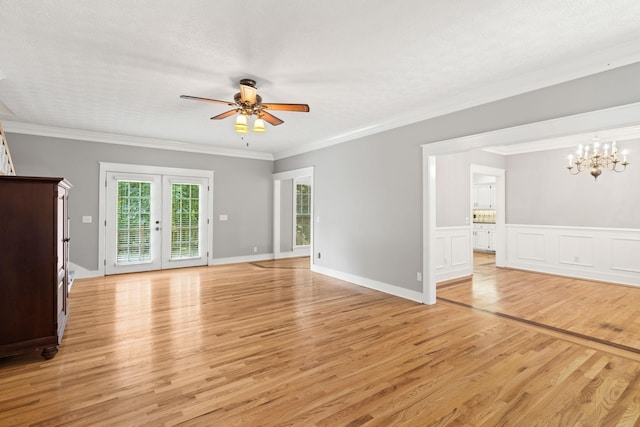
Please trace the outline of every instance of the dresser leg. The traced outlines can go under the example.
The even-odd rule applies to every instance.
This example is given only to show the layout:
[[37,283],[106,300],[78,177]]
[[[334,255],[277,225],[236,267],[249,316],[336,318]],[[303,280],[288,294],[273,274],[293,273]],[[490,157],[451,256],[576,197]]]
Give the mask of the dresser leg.
[[42,352],[42,357],[43,357],[47,360],[51,359],[55,356],[58,351],[57,345],[52,345],[54,346],[49,346],[44,348]]

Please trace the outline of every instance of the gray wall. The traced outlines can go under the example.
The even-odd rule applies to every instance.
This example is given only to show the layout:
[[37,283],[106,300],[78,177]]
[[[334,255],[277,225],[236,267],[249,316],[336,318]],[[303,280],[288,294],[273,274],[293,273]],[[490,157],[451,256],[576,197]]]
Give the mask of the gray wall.
[[293,179],[281,180],[281,199],[280,214],[281,218],[280,227],[280,252],[289,252],[293,251],[293,202],[294,204],[293,195]]
[[[72,227],[71,261],[89,270],[96,270],[98,266],[98,236],[99,162],[109,162],[210,170],[214,170],[213,258],[254,255],[253,248],[258,246],[258,253],[270,253],[272,246],[272,183],[273,161],[245,159],[154,149],[8,133],[7,138],[10,144],[12,157],[18,174],[24,175],[66,177],[74,186],[70,194],[69,209]],[[93,224],[82,224],[82,216],[93,216]],[[228,222],[217,221],[219,214],[228,214]]]
[[502,169],[506,167],[505,156],[485,152],[478,150],[452,154],[440,155],[436,157],[436,227],[442,227],[465,226],[471,223],[470,213],[471,187],[470,167],[472,164]]
[[[421,221],[421,187],[414,185],[421,180],[421,152],[418,146],[410,147],[402,140],[412,134],[407,128],[401,128],[397,139],[398,145],[387,144],[387,134],[381,134],[276,162],[280,171],[315,166],[314,177],[314,250],[323,254],[321,259],[315,259],[315,263],[337,270],[418,290],[416,275],[421,258],[421,242],[420,229],[413,226]],[[412,269],[400,271],[391,266],[410,264]]]
[[442,155],[436,157],[436,227],[442,227],[461,226],[465,225],[465,218],[469,218],[470,212],[470,156],[468,152]]
[[315,225],[315,250],[322,253],[322,258],[314,261],[318,265],[415,290],[421,290],[421,283],[416,281],[416,271],[422,271],[422,169],[421,144],[468,135],[631,103],[640,102],[640,87],[637,83],[640,67],[640,63],[591,76],[406,126],[331,147],[276,161],[275,171],[280,172],[315,165],[315,214],[321,218]]
[[628,228],[640,228],[640,192],[638,188],[640,181],[640,140],[618,142],[619,146],[630,151],[630,165],[624,173],[617,173],[606,171],[595,181],[587,171],[575,176],[570,175],[566,168],[568,155],[573,153],[573,149],[565,149],[507,156],[506,202],[506,221],[511,224]]

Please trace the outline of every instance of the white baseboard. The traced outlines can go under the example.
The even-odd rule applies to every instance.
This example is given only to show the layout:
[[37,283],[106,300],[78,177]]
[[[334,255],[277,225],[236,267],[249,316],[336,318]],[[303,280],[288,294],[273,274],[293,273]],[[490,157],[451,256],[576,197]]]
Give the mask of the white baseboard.
[[307,248],[299,248],[292,250],[294,251],[280,252],[274,255],[274,259],[278,259],[289,258],[299,257],[310,256],[310,248],[306,247]]
[[[247,256],[220,258],[215,258],[210,260],[209,265],[219,265],[262,261],[274,259],[273,254],[260,254]],[[75,279],[100,277],[105,275],[99,270],[88,270],[76,264],[69,262],[69,270],[75,272]]]
[[564,277],[598,281],[603,282],[626,285],[636,286],[640,287],[640,278],[631,276],[600,271],[588,271],[580,269],[564,268],[556,266],[535,264],[523,262],[511,262],[508,267],[516,269],[555,275]]
[[423,296],[421,292],[414,291],[386,283],[347,273],[316,265],[312,265],[311,271],[335,278],[371,289],[417,302],[422,303],[423,301]]
[[263,261],[270,260],[274,259],[273,253],[268,254],[261,254],[246,256],[231,257],[221,258],[214,258],[210,260],[209,265],[220,265],[242,263]]
[[75,271],[75,279],[100,277],[104,275],[98,270],[88,270],[72,262],[69,262],[69,271]]
[[473,269],[467,268],[459,270],[452,270],[442,274],[436,274],[436,283],[446,282],[460,278],[472,276],[473,274]]

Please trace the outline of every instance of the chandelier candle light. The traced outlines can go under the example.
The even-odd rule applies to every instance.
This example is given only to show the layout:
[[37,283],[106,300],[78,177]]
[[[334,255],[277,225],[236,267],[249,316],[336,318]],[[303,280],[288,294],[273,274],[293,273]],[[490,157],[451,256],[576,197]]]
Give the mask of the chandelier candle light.
[[610,148],[607,143],[601,148],[598,137],[595,137],[592,146],[588,145],[584,147],[580,144],[577,150],[577,156],[574,161],[573,155],[569,155],[569,163],[567,168],[572,175],[576,175],[585,170],[589,169],[592,176],[596,179],[600,176],[603,170],[607,169],[611,171],[620,172],[624,171],[629,164],[626,151],[622,151],[622,161],[619,157],[616,141],[613,141]]

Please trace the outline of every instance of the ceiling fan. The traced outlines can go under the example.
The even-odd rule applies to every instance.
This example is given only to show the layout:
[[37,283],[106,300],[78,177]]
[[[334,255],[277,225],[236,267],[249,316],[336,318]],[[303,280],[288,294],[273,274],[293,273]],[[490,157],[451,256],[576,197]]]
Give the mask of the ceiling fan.
[[213,120],[220,120],[238,114],[236,121],[235,128],[238,133],[247,133],[248,129],[247,119],[252,116],[256,116],[253,128],[253,132],[265,132],[264,121],[276,126],[285,122],[272,114],[267,110],[276,111],[310,112],[310,107],[306,104],[264,103],[262,103],[262,98],[257,93],[256,82],[251,79],[242,79],[240,82],[240,92],[235,94],[233,102],[185,95],[181,95],[180,98],[200,101],[227,105],[235,108],[210,118]]

